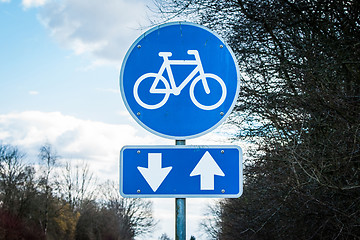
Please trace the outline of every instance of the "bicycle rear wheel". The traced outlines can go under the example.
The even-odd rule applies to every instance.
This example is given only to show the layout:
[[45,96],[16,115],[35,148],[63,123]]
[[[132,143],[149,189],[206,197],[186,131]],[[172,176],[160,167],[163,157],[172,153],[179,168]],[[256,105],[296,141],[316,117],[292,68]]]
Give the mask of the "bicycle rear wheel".
[[[159,79],[163,84],[165,88],[159,89],[159,91],[152,93],[150,91],[151,86],[154,84],[155,80],[159,75],[156,73],[146,73],[137,79],[134,85],[133,92],[134,97],[137,103],[144,108],[149,109],[156,109],[162,107],[167,101],[169,97],[170,93],[169,91],[170,87],[168,81],[162,76],[159,77]],[[141,99],[139,94],[139,90],[141,93]]]

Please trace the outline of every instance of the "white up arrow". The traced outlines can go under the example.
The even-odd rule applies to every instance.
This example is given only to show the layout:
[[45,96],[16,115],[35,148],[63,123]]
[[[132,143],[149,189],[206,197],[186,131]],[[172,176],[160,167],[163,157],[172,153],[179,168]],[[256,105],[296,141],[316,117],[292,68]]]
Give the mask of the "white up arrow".
[[170,167],[162,168],[162,154],[160,153],[148,153],[148,168],[141,167],[137,167],[140,172],[154,192],[156,192],[159,187],[162,183],[170,171],[171,171],[172,167]]
[[193,176],[200,175],[200,180],[201,190],[214,190],[214,175],[225,176],[225,175],[221,169],[213,158],[207,150],[206,152],[203,156],[190,174],[191,178]]

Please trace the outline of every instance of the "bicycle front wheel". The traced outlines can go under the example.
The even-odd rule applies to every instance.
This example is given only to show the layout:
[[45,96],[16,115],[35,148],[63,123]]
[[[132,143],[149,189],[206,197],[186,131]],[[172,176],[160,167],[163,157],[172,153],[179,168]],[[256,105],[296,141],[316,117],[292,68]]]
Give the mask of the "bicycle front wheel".
[[[155,85],[164,85],[162,86],[153,86],[155,80],[159,75],[156,73],[146,73],[137,79],[134,85],[133,92],[134,97],[137,103],[144,108],[149,109],[156,109],[162,107],[166,103],[168,99],[170,94],[169,90],[170,88],[169,84],[166,79],[162,75],[157,79],[161,80]],[[157,92],[149,92],[152,87],[156,88]]]
[[[201,76],[196,77],[192,82],[190,86],[190,90],[189,91],[192,102],[199,108],[205,110],[212,110],[218,108],[225,100],[227,92],[225,83],[220,77],[214,74],[209,73],[205,73],[205,79],[201,78]],[[204,85],[205,80],[211,92],[207,93],[205,91],[205,86],[203,85],[202,87],[196,83],[202,82]],[[195,95],[199,95],[196,98]]]

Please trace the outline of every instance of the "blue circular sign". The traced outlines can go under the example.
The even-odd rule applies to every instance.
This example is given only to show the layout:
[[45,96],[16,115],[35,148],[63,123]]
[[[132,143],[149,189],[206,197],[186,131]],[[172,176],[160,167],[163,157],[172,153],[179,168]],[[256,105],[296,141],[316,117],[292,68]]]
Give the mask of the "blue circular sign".
[[144,128],[157,135],[168,138],[181,140],[200,136],[214,129],[224,121],[233,109],[238,96],[240,81],[240,76],[237,63],[233,53],[227,44],[216,34],[203,26],[186,22],[175,22],[160,25],[151,29],[139,37],[128,50],[123,62],[120,74],[120,89],[125,104],[132,117]]

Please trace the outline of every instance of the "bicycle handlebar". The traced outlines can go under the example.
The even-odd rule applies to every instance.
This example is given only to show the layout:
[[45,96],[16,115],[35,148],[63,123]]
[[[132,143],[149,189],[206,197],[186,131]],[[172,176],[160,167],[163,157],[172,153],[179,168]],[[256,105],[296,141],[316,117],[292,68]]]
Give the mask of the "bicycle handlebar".
[[190,55],[199,55],[198,51],[196,50],[189,50],[186,52]]
[[172,53],[170,52],[160,52],[157,54],[161,57],[171,57],[172,55]]
[[[196,60],[200,59],[199,56],[199,52],[196,50],[189,50],[186,52],[190,55],[194,55]],[[172,52],[159,52],[158,54],[159,56],[164,58],[165,59],[169,59],[167,58],[172,56]]]

